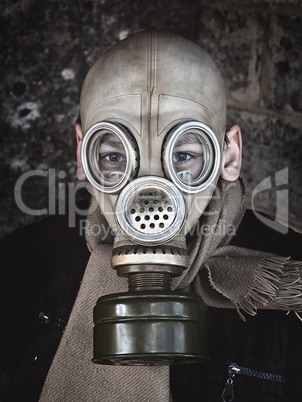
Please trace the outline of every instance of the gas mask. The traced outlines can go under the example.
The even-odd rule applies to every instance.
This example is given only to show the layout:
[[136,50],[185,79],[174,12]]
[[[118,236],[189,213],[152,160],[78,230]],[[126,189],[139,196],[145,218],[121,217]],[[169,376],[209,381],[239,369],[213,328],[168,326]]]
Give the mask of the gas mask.
[[115,235],[111,263],[118,275],[128,278],[129,292],[100,297],[94,309],[94,356],[92,361],[96,363],[119,365],[157,365],[195,362],[205,360],[207,353],[205,311],[201,298],[194,294],[171,290],[172,280],[188,269],[189,259],[187,253],[186,236],[202,215],[212,195],[221,171],[221,153],[225,134],[226,105],[224,83],[214,61],[199,46],[185,39],[161,32],[141,32],[120,42],[107,51],[89,72],[83,85],[81,100],[81,117],[84,135],[81,154],[83,167],[93,193],[103,214]]

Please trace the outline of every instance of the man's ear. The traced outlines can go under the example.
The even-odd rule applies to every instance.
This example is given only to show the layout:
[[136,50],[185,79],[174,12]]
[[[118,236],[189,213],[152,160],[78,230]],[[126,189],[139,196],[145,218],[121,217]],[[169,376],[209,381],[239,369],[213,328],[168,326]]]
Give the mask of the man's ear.
[[223,152],[222,157],[222,171],[221,176],[224,180],[229,181],[234,181],[239,178],[241,168],[242,160],[242,144],[241,131],[239,125],[234,125],[227,131],[226,136],[227,138],[225,143]]
[[80,180],[85,180],[86,178],[86,176],[83,169],[81,158],[81,150],[83,137],[82,133],[82,129],[80,124],[76,124],[75,128],[76,132],[77,146],[77,178]]

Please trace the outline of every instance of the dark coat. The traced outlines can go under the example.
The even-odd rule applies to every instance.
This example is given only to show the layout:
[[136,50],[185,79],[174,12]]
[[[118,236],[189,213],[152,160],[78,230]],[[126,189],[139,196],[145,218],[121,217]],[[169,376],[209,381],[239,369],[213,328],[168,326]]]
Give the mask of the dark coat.
[[[25,227],[0,241],[1,281],[1,331],[2,335],[1,350],[1,386],[0,401],[38,400],[43,384],[59,343],[77,294],[84,271],[90,254],[86,246],[84,237],[79,234],[79,220],[74,228],[68,228],[67,216],[55,216]],[[212,363],[208,364],[177,366],[171,367],[171,387],[174,401],[219,401],[227,378],[227,367],[230,362],[259,371],[286,376],[285,384],[238,374],[234,379],[235,401],[250,402],[302,401],[302,393],[300,383],[302,379],[302,322],[293,314],[280,311],[259,311],[256,317],[246,316],[246,323],[241,320],[236,311],[208,308],[209,349]],[[247,212],[231,244],[275,253],[281,255],[291,255],[293,259],[302,260],[302,236],[292,231],[285,235],[273,231],[260,222],[251,211]]]
[[[225,383],[228,378],[227,369],[229,363],[235,362],[240,366],[267,373],[282,375],[286,377],[285,384],[244,375],[235,375],[234,380],[234,388],[235,402],[302,402],[302,323],[293,312],[259,310],[254,318],[245,314],[246,322],[242,321],[235,310],[208,308],[207,312],[209,339],[209,348],[212,364],[177,366],[171,368],[172,374],[171,378],[174,401],[207,401],[220,402]],[[302,235],[291,230],[285,235],[272,230],[257,219],[252,211],[247,211],[231,244],[234,245],[273,253],[283,256],[290,256],[296,260],[302,260]]]

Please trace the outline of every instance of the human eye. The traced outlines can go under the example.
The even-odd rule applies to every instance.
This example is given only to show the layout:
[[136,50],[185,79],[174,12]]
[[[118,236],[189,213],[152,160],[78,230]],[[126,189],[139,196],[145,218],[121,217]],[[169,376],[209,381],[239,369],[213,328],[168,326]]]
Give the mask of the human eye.
[[116,152],[111,152],[113,153],[109,153],[106,155],[101,155],[101,159],[105,160],[104,161],[103,163],[116,164],[121,163],[124,161],[125,157],[126,156]]
[[191,159],[192,157],[193,156],[186,152],[178,151],[180,152],[174,152],[173,155],[173,163],[176,167],[176,164],[181,165],[179,164],[188,163]]

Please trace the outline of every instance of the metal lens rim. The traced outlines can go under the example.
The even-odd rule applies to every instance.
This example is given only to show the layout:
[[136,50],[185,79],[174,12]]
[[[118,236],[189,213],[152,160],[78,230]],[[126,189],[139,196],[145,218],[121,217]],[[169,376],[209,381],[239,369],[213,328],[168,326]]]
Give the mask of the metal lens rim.
[[[196,121],[189,121],[179,125],[170,132],[164,146],[164,155],[165,171],[169,179],[181,190],[187,193],[197,193],[205,190],[213,183],[219,171],[221,160],[221,151],[219,142],[213,130],[208,126],[203,123]],[[193,130],[196,135],[196,130],[200,131],[199,135],[201,135],[203,147],[205,140],[214,153],[214,157],[209,156],[210,164],[204,168],[203,168],[196,185],[191,186],[184,183],[178,176],[173,166],[173,162],[172,160],[174,147],[179,138],[185,133]]]
[[[163,242],[167,242],[175,237],[179,233],[183,226],[185,217],[185,202],[183,196],[176,186],[166,179],[158,176],[149,176],[138,178],[123,189],[118,198],[116,203],[115,214],[115,218],[119,227],[126,237],[136,243],[147,245],[163,244]],[[172,225],[161,233],[154,234],[142,233],[138,231],[129,224],[126,217],[127,211],[127,205],[133,194],[142,191],[150,190],[151,186],[153,188],[160,189],[168,195],[174,198],[178,203],[178,212]]]
[[[136,153],[131,144],[130,136],[127,129],[120,125],[104,121],[103,122],[99,122],[90,127],[84,136],[82,145],[81,156],[83,168],[88,180],[96,189],[106,193],[116,193],[120,191],[130,179],[134,176],[136,167],[135,164]],[[118,136],[124,147],[126,155],[126,168],[123,177],[118,181],[111,185],[103,180],[100,176],[93,157],[94,152],[94,147],[98,140],[103,135],[102,130],[106,130]]]

